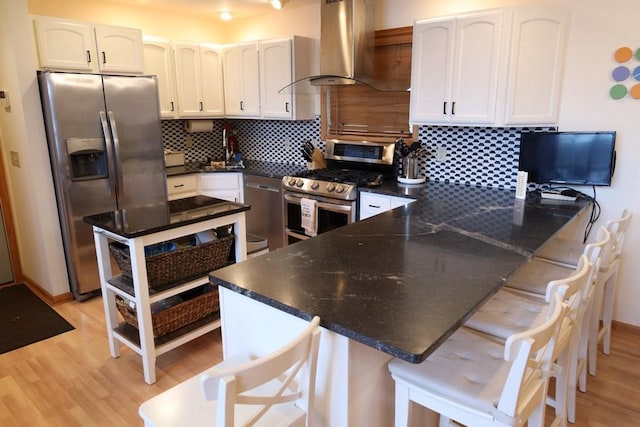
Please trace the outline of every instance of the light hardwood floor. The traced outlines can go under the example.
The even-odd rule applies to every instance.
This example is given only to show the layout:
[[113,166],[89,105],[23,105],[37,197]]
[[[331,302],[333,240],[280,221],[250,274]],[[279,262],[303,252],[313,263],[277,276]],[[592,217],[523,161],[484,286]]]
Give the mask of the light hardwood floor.
[[[147,399],[220,361],[222,357],[220,331],[215,331],[159,357],[157,363],[157,382],[153,385],[144,384],[140,357],[124,346],[120,358],[114,359],[109,355],[101,297],[84,302],[69,302],[55,307],[76,329],[41,342],[0,355],[0,427],[21,426],[142,426],[137,413],[138,406]],[[598,376],[588,378],[588,392],[578,394],[578,418],[575,427],[640,426],[640,337],[621,329],[614,330],[611,356],[600,356],[598,360]]]

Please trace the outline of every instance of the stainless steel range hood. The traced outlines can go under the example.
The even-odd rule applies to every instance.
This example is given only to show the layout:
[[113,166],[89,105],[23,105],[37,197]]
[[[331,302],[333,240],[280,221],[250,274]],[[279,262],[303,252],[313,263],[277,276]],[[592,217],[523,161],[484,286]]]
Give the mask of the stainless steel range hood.
[[371,80],[373,73],[374,35],[374,23],[375,15],[374,0],[321,0],[321,7],[320,72],[320,76],[310,77],[311,84],[316,86],[353,84]]
[[321,0],[320,75],[308,78],[312,86],[329,86],[363,84],[380,91],[406,91],[409,87],[411,82],[397,80],[376,78],[374,67],[375,31],[375,9],[374,0]]
[[313,86],[331,86],[363,84],[380,91],[407,91],[410,85],[409,81],[376,78],[374,70],[375,38],[374,22],[375,18],[374,0],[321,0],[321,26],[319,75],[306,77],[293,82],[281,89],[280,93],[295,89],[296,84],[304,82]]

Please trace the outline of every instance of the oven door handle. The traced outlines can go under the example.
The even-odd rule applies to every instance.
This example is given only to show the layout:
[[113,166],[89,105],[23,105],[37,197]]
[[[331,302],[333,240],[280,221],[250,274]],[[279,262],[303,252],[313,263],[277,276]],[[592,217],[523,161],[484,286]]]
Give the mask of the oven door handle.
[[[352,208],[351,204],[347,205],[335,204],[327,203],[319,201],[316,201],[316,209],[320,208],[325,210],[330,211],[341,213],[347,213],[351,212]],[[287,194],[285,194],[284,197],[285,200],[299,205],[302,198]]]

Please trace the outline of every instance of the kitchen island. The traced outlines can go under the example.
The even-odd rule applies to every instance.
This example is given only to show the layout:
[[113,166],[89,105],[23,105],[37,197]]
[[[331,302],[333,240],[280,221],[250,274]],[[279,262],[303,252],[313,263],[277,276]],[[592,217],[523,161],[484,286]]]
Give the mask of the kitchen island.
[[[155,337],[152,320],[151,305],[194,289],[208,283],[207,272],[150,289],[147,270],[145,249],[162,242],[170,242],[183,237],[219,228],[226,229],[226,233],[232,233],[235,250],[232,258],[237,262],[246,260],[246,236],[245,213],[250,206],[204,196],[195,196],[158,204],[141,206],[102,213],[85,217],[84,221],[92,225],[97,256],[110,351],[112,357],[117,358],[120,354],[120,344],[124,344],[141,356],[145,381],[149,384],[155,383],[155,364],[157,356],[221,326],[217,312],[165,335]],[[123,274],[115,274],[112,267],[109,246],[110,242],[118,242],[126,247],[129,261],[130,277]],[[133,315],[137,329],[126,322],[119,322],[116,301],[118,297],[127,302],[134,311]],[[228,263],[225,255],[223,264]]]
[[316,404],[319,425],[352,426],[393,425],[393,385],[385,364],[394,356],[418,364],[431,353],[486,301],[549,240],[581,218],[590,204],[586,199],[571,203],[543,200],[530,195],[526,201],[515,199],[515,191],[435,183],[427,183],[412,190],[415,202],[369,219],[335,230],[248,261],[213,272],[209,278],[221,287],[221,315],[225,357],[238,353],[262,353],[287,340],[295,333],[297,323],[320,315],[323,334],[321,339]]

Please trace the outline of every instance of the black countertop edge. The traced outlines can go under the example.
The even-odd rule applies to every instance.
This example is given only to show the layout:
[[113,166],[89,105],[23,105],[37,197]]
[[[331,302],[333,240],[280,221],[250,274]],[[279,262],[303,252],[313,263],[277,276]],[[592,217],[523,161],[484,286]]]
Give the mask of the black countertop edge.
[[[428,354],[414,355],[387,343],[366,336],[350,329],[345,328],[339,324],[327,322],[321,318],[320,326],[360,343],[411,363],[420,363],[425,360]],[[302,319],[306,321],[311,321],[315,315],[311,313],[300,310],[276,300],[267,297],[259,293],[251,291],[216,277],[211,273],[209,277],[211,284],[223,287],[247,297],[251,299],[265,304],[288,314]],[[442,343],[446,338],[441,339]]]
[[205,196],[192,196],[192,197],[156,204],[139,206],[111,211],[83,217],[84,222],[126,238],[133,238],[222,217],[243,212],[249,211],[251,206]]
[[181,166],[175,166],[166,168],[166,173],[167,177],[194,174],[207,173],[241,173],[247,175],[262,176],[266,177],[281,178],[288,175],[296,175],[307,170],[306,165],[261,161],[257,160],[245,159],[243,162],[245,168],[216,169],[199,162],[187,163]]

